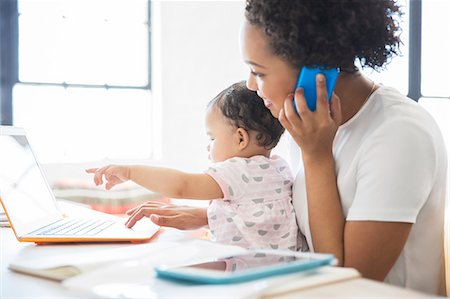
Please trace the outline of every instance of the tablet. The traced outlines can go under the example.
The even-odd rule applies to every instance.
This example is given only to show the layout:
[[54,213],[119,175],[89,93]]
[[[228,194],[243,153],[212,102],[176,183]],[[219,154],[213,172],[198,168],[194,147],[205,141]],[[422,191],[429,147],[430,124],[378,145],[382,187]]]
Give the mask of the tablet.
[[329,254],[322,254],[272,250],[256,250],[236,255],[206,260],[197,263],[187,264],[180,266],[160,266],[155,268],[157,276],[163,278],[210,284],[221,284],[242,282],[277,275],[299,272],[309,270],[334,263],[334,256]]

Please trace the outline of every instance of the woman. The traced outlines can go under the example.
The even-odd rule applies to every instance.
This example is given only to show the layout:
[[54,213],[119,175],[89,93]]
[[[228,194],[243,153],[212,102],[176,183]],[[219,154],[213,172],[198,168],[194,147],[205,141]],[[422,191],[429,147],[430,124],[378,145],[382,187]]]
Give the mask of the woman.
[[[246,6],[246,19],[241,32],[242,56],[251,71],[246,87],[257,92],[273,115],[278,118],[292,139],[292,167],[299,165],[293,189],[293,200],[300,230],[305,235],[310,251],[335,254],[341,266],[356,268],[365,277],[432,293],[438,292],[443,262],[443,220],[447,163],[444,144],[438,128],[432,118],[415,102],[401,95],[394,89],[377,84],[364,76],[355,65],[356,60],[362,67],[381,68],[397,53],[399,44],[397,18],[400,14],[399,7],[392,1],[323,1],[248,0]],[[329,105],[327,98],[324,76],[317,75],[317,111],[308,111],[301,88],[292,93],[300,70],[303,66],[337,67],[341,70]],[[187,229],[207,225],[205,209],[162,206],[150,203],[140,208],[142,215],[159,215],[153,218],[157,224]],[[298,115],[293,106],[293,99],[298,111]]]

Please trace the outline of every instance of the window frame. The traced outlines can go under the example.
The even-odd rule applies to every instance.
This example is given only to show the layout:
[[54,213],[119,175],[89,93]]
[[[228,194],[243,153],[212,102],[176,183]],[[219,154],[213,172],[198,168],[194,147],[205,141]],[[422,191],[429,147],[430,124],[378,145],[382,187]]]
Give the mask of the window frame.
[[[55,86],[72,87],[117,88],[130,89],[146,89],[151,90],[151,1],[149,0],[148,11],[149,44],[148,53],[149,57],[148,62],[148,86],[142,86],[93,85],[83,84],[52,83],[32,82],[20,82],[18,79],[18,43],[19,25],[18,0],[2,0],[0,3],[0,74],[1,78],[0,85],[0,124],[7,125],[11,125],[14,123],[13,116],[13,91],[14,85],[18,83],[23,84]],[[408,73],[408,92],[407,96],[418,102],[421,98],[430,98],[427,96],[423,96],[421,89],[421,63],[415,63],[422,60],[421,46],[422,44],[422,0],[409,0],[409,41],[408,46],[409,50],[408,63],[409,68]],[[443,97],[450,99],[450,94],[448,97]]]
[[148,78],[146,86],[129,86],[102,84],[103,85],[93,84],[78,84],[62,82],[62,83],[37,82],[21,81],[19,79],[19,23],[18,0],[0,0],[0,74],[1,78],[0,85],[0,125],[14,125],[13,112],[13,89],[16,84],[40,86],[54,86],[66,88],[85,88],[114,89],[123,89],[146,90],[151,91],[152,86],[151,69],[151,2],[152,1],[148,0],[147,13],[148,41],[148,61],[147,70]]
[[18,4],[17,0],[5,0],[0,2],[0,78],[0,124],[5,125],[13,125],[13,105],[12,101],[13,97],[13,87],[18,81]]

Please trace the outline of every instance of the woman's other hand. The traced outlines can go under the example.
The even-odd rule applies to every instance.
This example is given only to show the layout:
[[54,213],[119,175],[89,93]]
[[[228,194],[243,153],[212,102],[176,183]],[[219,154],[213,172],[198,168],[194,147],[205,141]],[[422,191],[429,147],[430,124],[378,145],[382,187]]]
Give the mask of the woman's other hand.
[[149,217],[151,221],[160,226],[166,226],[184,230],[195,229],[208,225],[206,209],[202,208],[183,206],[149,201],[126,212],[126,214],[130,216],[125,225],[130,228],[134,226],[136,222],[145,217]]
[[[304,158],[309,156],[320,157],[331,154],[334,137],[338,128],[342,121],[340,101],[339,97],[333,93],[330,104],[328,102],[325,78],[322,74],[316,76],[317,96],[317,107],[315,112],[310,111],[306,103],[303,89],[297,89],[294,96],[291,94],[285,99],[284,106],[280,111],[278,119],[300,147]],[[293,104],[293,96],[299,114],[295,110]]]
[[107,182],[106,181],[105,189],[110,190],[114,186],[121,183],[128,181],[130,176],[130,168],[126,166],[114,165],[108,165],[101,168],[96,168],[86,169],[86,173],[94,173],[94,181],[97,186],[103,184],[103,176]]

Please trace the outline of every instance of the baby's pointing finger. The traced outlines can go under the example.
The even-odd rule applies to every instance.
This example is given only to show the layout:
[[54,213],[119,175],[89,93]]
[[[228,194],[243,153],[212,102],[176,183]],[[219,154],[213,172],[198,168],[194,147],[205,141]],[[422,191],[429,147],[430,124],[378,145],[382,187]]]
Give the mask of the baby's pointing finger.
[[108,170],[110,167],[110,165],[108,165],[98,169],[95,173],[94,177],[94,181],[95,181],[97,185],[102,185],[103,183],[103,177],[104,175],[106,180],[106,175],[108,175]]
[[90,169],[86,169],[84,170],[88,173],[94,173],[99,169],[97,168],[88,168]]

